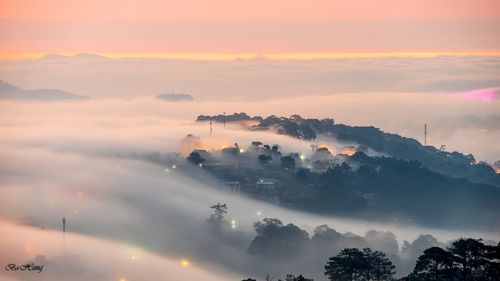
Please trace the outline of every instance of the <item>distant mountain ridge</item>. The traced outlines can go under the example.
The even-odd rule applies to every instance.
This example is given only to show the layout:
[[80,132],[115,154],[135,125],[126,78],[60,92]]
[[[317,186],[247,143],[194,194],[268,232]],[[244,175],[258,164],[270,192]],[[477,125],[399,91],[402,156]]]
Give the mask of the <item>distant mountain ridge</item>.
[[175,102],[190,101],[194,100],[194,97],[193,96],[189,94],[179,93],[163,93],[165,94],[161,94],[154,96],[158,99],[166,101]]
[[77,53],[79,54],[71,55],[71,56],[59,54],[48,54],[38,59],[40,61],[53,62],[69,60],[77,60],[93,62],[106,61],[110,60],[109,59],[103,56],[97,55],[98,54],[86,53]]
[[46,89],[28,90],[17,87],[11,84],[4,81],[0,80],[0,100],[26,100],[49,101],[69,101],[86,100],[90,97],[71,93],[58,89]]

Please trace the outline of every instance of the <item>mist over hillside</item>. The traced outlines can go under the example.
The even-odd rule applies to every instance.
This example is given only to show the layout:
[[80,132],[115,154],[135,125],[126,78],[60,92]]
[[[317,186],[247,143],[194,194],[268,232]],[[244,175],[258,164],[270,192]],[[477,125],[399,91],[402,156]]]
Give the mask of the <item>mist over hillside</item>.
[[[436,172],[418,161],[381,153],[375,148],[351,142],[321,140],[321,142],[299,138],[299,145],[289,146],[291,141],[279,125],[292,121],[286,118],[271,118],[251,117],[244,114],[208,117],[204,116],[198,117],[199,124],[204,127],[203,121],[211,119],[216,122],[226,122],[227,131],[219,124],[216,129],[230,135],[241,134],[236,138],[223,140],[209,137],[202,138],[189,134],[183,140],[180,147],[168,154],[157,152],[138,154],[133,157],[168,167],[177,167],[179,172],[184,171],[187,162],[202,167],[197,173],[191,174],[202,183],[208,173],[217,179],[216,185],[223,189],[234,189],[249,197],[283,206],[283,207],[326,215],[334,215],[383,222],[393,222],[401,224],[415,224],[436,227],[497,231],[499,227],[496,217],[500,212],[497,202],[500,198],[500,189],[490,184],[472,182],[456,175]],[[455,159],[445,155],[446,165],[455,166],[455,162],[466,161],[468,169],[483,171],[494,181],[498,176],[489,165],[482,163],[472,165],[470,158],[455,152]],[[325,128],[334,126],[333,120],[304,120],[295,115],[294,119]],[[276,134],[282,138],[266,142],[270,135]],[[274,131],[262,125],[276,126]],[[442,150],[435,153],[449,154]],[[415,140],[407,140],[412,146]],[[239,125],[234,127],[236,120]],[[315,132],[309,128],[309,133]]]
[[[488,220],[486,214],[476,221],[466,220],[464,227],[447,227],[410,221],[364,217],[352,218],[345,214],[325,213],[314,214],[286,204],[282,205],[255,197],[229,191],[219,176],[191,163],[186,159],[194,149],[201,149],[215,155],[221,153],[228,162],[241,160],[241,168],[263,167],[258,161],[258,155],[250,150],[253,140],[272,146],[277,143],[282,157],[299,151],[309,159],[316,157],[311,148],[311,140],[295,138],[269,130],[247,130],[239,125],[214,122],[211,137],[208,122],[193,122],[193,116],[202,111],[205,104],[189,103],[185,105],[136,100],[92,100],[82,103],[53,104],[27,104],[19,102],[1,102],[0,131],[3,137],[0,143],[1,158],[10,160],[0,162],[1,181],[0,216],[4,220],[50,231],[44,241],[60,241],[61,217],[67,218],[67,231],[104,242],[96,244],[96,251],[107,251],[107,240],[133,245],[117,252],[119,258],[127,257],[132,265],[141,260],[131,260],[132,256],[148,261],[152,260],[149,253],[159,255],[175,268],[185,269],[183,261],[189,260],[191,268],[217,275],[221,280],[253,276],[262,278],[267,274],[283,277],[286,273],[303,274],[322,280],[325,257],[337,254],[343,247],[370,247],[385,251],[397,267],[399,277],[411,271],[415,261],[426,246],[437,245],[462,236],[498,240],[498,233],[472,226]],[[259,251],[249,254],[248,249],[258,234],[252,225],[267,218],[277,218],[283,223],[283,232],[300,228],[308,256],[315,258],[308,262],[300,258],[300,250],[294,247],[283,249],[295,253],[282,262],[272,258],[277,253]],[[47,243],[47,249],[28,239],[23,242],[32,246],[32,252],[23,252],[22,260],[33,260],[40,254],[54,267],[62,264],[57,243]],[[220,202],[228,205],[227,224],[221,234],[214,233],[206,220],[212,213],[211,206]],[[333,155],[342,154],[339,164],[346,161],[353,165],[357,160],[350,148],[331,139],[325,143]],[[389,172],[403,163],[398,160],[371,158],[378,155],[368,148],[368,166],[380,165]],[[285,171],[277,157],[275,163],[265,169],[306,187],[291,171]],[[87,254],[75,246],[78,240],[67,239],[68,254],[79,256],[87,265]],[[117,277],[113,269],[103,270],[95,265],[89,265],[90,274]],[[185,142],[188,134],[200,137],[201,147],[195,142]],[[435,177],[434,173],[415,165],[416,172]],[[233,155],[235,142],[246,153]],[[66,274],[68,280],[80,280],[75,272]],[[322,178],[319,172],[310,176],[311,183]],[[9,241],[15,241],[16,232],[8,230]],[[445,213],[435,216],[437,220],[454,215]],[[52,272],[48,276],[60,279],[62,273]],[[444,184],[450,183],[449,179],[436,176]],[[280,241],[282,236],[270,236],[271,241]],[[178,271],[180,278],[192,275]],[[350,198],[359,198],[359,193],[351,193]],[[472,204],[463,210],[477,210]],[[419,234],[429,234],[436,239],[427,236],[419,239]],[[18,233],[34,233],[29,228]],[[283,179],[283,186],[294,187]],[[248,177],[259,176],[248,171]],[[495,194],[484,200],[495,200]],[[293,192],[286,198],[294,199]],[[397,178],[384,178],[396,182]]]
[[318,142],[329,139],[339,142],[354,145],[361,151],[370,149],[376,153],[410,161],[416,161],[434,171],[457,178],[465,178],[474,182],[485,183],[500,187],[500,174],[496,173],[495,167],[485,162],[477,161],[472,154],[465,155],[457,151],[447,152],[445,145],[438,148],[430,145],[423,145],[414,139],[403,137],[397,134],[384,132],[374,126],[352,126],[341,124],[335,124],[334,119],[305,119],[298,115],[293,115],[289,118],[272,116],[265,118],[258,116],[251,117],[244,113],[235,113],[231,115],[203,116],[198,116],[197,121],[201,122],[211,120],[221,123],[232,122],[241,123],[247,130],[271,130],[279,134],[287,135],[294,138]]

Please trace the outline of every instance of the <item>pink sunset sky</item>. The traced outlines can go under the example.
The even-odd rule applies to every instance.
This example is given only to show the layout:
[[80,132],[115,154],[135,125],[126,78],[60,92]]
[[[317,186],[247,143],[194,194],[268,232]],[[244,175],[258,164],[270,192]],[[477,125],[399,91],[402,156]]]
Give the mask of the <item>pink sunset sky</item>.
[[260,0],[167,1],[95,0],[80,1],[68,0],[48,0],[44,1],[26,0],[0,0],[0,52],[5,54],[58,52],[135,53],[275,53],[388,52],[462,52],[469,53],[500,51],[500,1],[492,0],[380,0],[376,1],[368,0],[311,0],[307,1],[287,0],[266,1]]

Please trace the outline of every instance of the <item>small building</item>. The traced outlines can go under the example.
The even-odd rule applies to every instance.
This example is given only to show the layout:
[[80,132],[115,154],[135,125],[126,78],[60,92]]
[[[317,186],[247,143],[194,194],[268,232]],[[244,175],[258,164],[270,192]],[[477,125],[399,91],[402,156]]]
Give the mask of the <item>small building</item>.
[[255,185],[256,195],[262,200],[270,202],[276,204],[280,204],[280,199],[278,195],[280,186],[280,182],[276,179],[270,178],[262,178],[257,181]]
[[268,191],[274,191],[276,188],[276,186],[274,182],[262,181],[260,181],[256,183],[256,188],[257,190]]
[[241,190],[240,183],[239,181],[226,181],[228,182],[224,182],[225,187],[230,191],[240,192],[239,191]]
[[278,189],[280,184],[279,180],[272,178],[260,178],[256,183],[256,189],[258,192],[265,193],[273,193],[277,192]]

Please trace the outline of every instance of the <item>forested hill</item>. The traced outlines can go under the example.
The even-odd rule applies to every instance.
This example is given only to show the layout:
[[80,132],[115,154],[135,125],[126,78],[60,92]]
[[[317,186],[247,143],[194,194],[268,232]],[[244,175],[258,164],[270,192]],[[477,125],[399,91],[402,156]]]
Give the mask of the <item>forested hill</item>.
[[211,116],[201,115],[197,117],[197,122],[212,120],[216,122],[233,122],[254,121],[245,123],[248,129],[255,130],[272,130],[279,134],[287,135],[295,138],[307,140],[314,140],[320,136],[349,144],[355,144],[362,151],[368,148],[380,153],[402,159],[413,161],[417,161],[431,170],[439,173],[457,178],[465,178],[473,182],[491,184],[500,188],[500,174],[496,174],[495,170],[485,162],[477,162],[472,154],[466,155],[459,152],[450,152],[430,146],[425,146],[416,140],[395,134],[384,132],[378,128],[371,126],[352,126],[341,124],[335,124],[334,119],[305,119],[298,115],[293,115],[288,118],[284,117],[270,116],[265,118],[258,116],[252,117],[244,113],[236,113],[231,115],[221,115]]

